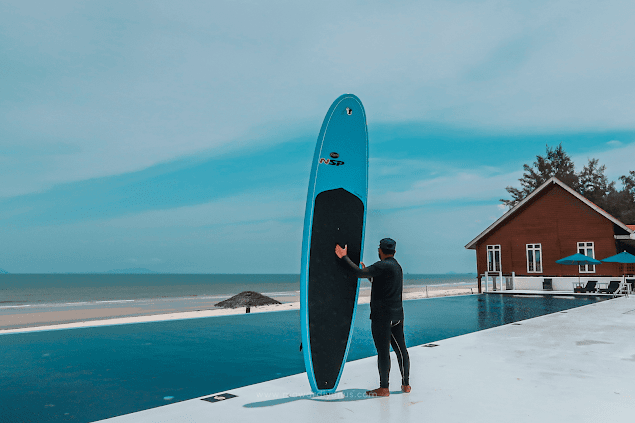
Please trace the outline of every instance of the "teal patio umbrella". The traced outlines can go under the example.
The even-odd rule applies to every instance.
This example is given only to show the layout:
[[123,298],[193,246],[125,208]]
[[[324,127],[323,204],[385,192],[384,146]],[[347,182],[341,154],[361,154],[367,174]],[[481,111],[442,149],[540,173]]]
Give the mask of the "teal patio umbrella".
[[[605,263],[610,263],[631,264],[635,264],[635,256],[625,251],[617,254],[613,256],[600,260]],[[623,282],[626,286],[626,272],[623,268]]]
[[578,253],[575,254],[555,261],[559,264],[570,265],[597,265],[602,264],[602,262],[588,256]]
[[[575,254],[555,261],[556,263],[566,265],[597,265],[602,264],[602,262],[588,256],[578,253]],[[580,283],[580,275],[578,275],[579,279],[579,285]]]
[[633,255],[625,251],[623,251],[623,252],[607,258],[601,260],[602,262],[609,263],[633,264],[635,263],[635,255]]

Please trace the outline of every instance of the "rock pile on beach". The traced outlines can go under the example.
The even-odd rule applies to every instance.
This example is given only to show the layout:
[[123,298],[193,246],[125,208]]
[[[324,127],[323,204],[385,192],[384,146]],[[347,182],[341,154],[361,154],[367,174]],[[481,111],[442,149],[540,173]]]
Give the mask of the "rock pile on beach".
[[228,299],[215,304],[216,307],[229,308],[250,307],[277,304],[281,304],[280,302],[274,299],[253,291],[244,291]]

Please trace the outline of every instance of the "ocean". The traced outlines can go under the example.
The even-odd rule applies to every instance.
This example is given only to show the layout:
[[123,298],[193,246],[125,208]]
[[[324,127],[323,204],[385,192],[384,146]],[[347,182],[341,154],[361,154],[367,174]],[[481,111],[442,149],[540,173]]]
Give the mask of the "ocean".
[[[70,303],[137,300],[159,298],[179,298],[201,296],[216,298],[228,297],[249,290],[258,292],[271,296],[292,295],[300,290],[300,274],[295,274],[0,274],[0,309],[19,306]],[[404,279],[404,287],[471,284],[476,283],[476,274],[405,274]],[[362,280],[361,287],[371,287],[370,282]]]

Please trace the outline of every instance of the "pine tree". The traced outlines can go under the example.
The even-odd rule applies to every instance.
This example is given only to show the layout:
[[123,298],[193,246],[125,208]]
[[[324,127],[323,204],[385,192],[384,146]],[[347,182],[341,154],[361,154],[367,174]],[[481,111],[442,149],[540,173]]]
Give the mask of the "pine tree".
[[576,173],[574,163],[564,150],[561,144],[556,148],[547,147],[545,156],[537,156],[532,168],[528,164],[523,164],[524,172],[523,177],[519,179],[523,188],[519,189],[509,186],[505,189],[512,195],[512,200],[500,199],[502,203],[511,208],[515,206],[550,178],[554,176],[573,189],[622,222],[628,224],[635,224],[635,171],[629,171],[629,175],[619,176],[624,189],[618,191],[615,186],[615,182],[610,181],[605,174],[606,167],[599,164],[598,159],[589,159],[588,163],[580,173]]
[[585,166],[579,174],[579,181],[578,192],[591,201],[600,207],[606,209],[608,205],[607,200],[609,195],[616,193],[615,182],[610,182],[604,173],[606,168],[606,165],[598,166],[599,159],[589,159],[587,166]]
[[635,224],[635,171],[629,171],[629,174],[621,176],[619,178],[623,185],[623,189],[620,191],[608,196],[607,203],[608,201],[607,211],[613,215],[622,222],[628,224]]
[[519,189],[509,186],[505,189],[512,195],[512,200],[501,199],[500,201],[510,208],[516,205],[537,188],[549,179],[554,176],[575,190],[579,189],[579,178],[575,171],[575,167],[573,162],[563,149],[562,144],[555,148],[550,148],[547,144],[545,157],[538,155],[532,167],[526,164],[523,165],[524,171],[523,177],[519,179],[522,187],[523,188]]

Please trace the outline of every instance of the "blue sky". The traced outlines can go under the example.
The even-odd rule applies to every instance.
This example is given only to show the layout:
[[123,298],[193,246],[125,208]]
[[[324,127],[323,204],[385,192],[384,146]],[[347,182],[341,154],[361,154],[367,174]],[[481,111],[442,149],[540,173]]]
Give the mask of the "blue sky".
[[369,192],[365,261],[375,261],[377,240],[389,235],[398,241],[398,257],[408,273],[475,272],[475,254],[462,248],[505,211],[498,203],[508,185],[517,186],[523,163],[530,163],[550,145],[561,143],[580,169],[590,157],[599,158],[613,179],[632,170],[635,153],[635,31],[629,18],[635,11],[632,2],[534,2],[530,5],[504,1],[344,2],[149,2],[6,2],[0,6],[0,267],[12,272],[84,272],[139,267],[165,272],[256,273],[299,273],[303,213],[313,150],[324,115],[333,100],[347,91],[358,95],[366,108],[370,141]]

